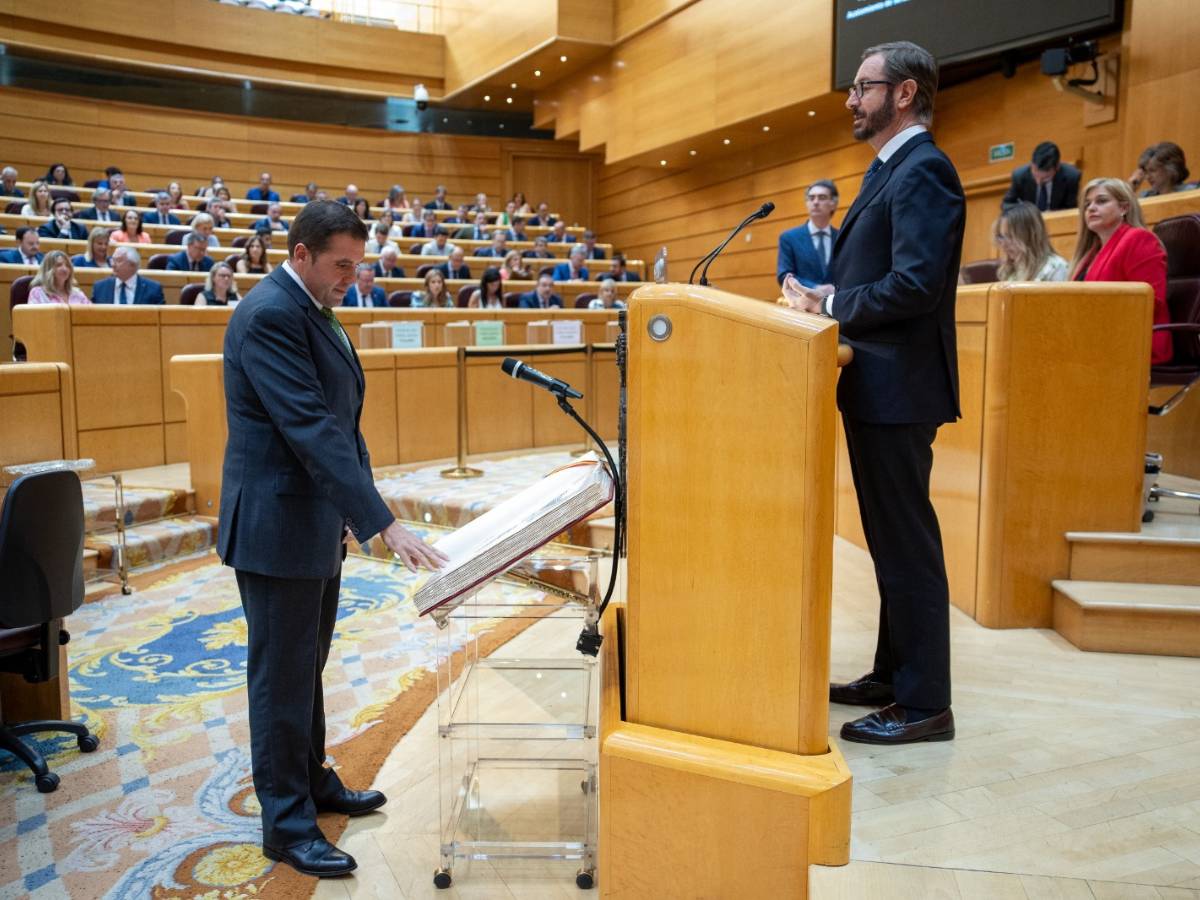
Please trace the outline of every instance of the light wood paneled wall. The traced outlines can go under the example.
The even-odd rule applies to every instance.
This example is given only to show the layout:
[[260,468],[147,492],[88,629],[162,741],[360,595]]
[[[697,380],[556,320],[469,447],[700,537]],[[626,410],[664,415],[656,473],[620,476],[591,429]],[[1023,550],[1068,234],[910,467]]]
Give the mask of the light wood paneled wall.
[[72,458],[78,455],[72,376],[66,363],[0,364],[0,452],[0,467],[50,459]]

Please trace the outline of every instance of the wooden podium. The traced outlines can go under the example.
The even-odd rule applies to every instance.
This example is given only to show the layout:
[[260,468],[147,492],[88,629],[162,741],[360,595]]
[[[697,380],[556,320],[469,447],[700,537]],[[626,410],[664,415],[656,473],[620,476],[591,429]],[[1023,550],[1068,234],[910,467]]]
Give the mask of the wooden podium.
[[709,289],[682,285],[649,285],[635,291],[628,314],[627,396],[628,602],[605,613],[601,711],[600,889],[606,897],[806,897],[808,864],[842,865],[849,861],[851,775],[841,755],[828,738],[828,691],[835,464],[835,389],[839,351],[836,322]]

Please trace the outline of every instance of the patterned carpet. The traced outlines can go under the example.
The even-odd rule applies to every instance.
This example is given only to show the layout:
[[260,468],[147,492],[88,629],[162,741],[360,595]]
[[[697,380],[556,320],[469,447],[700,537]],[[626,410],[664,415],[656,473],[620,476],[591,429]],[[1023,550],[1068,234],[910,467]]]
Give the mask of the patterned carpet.
[[[39,795],[26,768],[0,751],[0,897],[236,898],[308,896],[313,881],[262,858],[257,803],[250,781],[245,685],[245,624],[232,571],[209,557],[186,571],[164,577],[129,596],[115,594],[82,607],[69,621],[73,712],[101,738],[98,752],[79,754],[72,737],[50,738],[40,744],[63,781],[55,794]],[[435,630],[431,622],[417,619],[407,598],[412,584],[404,569],[351,556],[344,569],[339,620],[326,673],[329,754],[348,785],[366,787],[393,746],[435,698]],[[517,633],[524,625],[498,619],[483,624],[487,653]],[[487,589],[498,602],[536,602],[541,595],[523,588],[495,585]],[[332,840],[340,834],[345,819],[323,815],[321,825]]]

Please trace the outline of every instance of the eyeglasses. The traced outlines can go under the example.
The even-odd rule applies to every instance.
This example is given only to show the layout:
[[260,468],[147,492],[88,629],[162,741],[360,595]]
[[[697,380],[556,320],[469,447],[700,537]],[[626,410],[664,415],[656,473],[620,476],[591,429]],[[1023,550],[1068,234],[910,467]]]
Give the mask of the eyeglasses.
[[848,96],[853,97],[861,101],[866,90],[869,86],[876,85],[884,85],[893,86],[892,82],[884,80],[863,80],[851,85],[848,91]]

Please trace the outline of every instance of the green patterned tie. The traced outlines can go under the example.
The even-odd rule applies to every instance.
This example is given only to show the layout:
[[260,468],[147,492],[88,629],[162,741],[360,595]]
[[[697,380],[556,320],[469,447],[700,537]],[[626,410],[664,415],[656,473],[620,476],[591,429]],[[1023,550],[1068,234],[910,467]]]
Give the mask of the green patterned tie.
[[348,351],[351,351],[351,344],[341,324],[333,312],[332,309],[322,306],[321,312],[329,322],[333,330],[342,341]]

